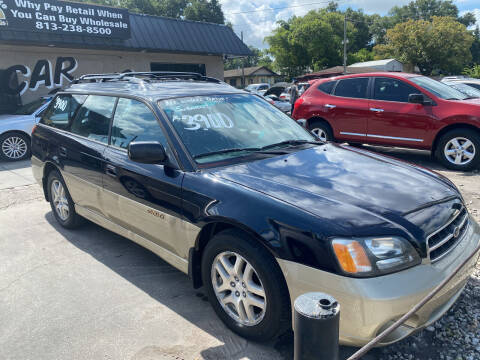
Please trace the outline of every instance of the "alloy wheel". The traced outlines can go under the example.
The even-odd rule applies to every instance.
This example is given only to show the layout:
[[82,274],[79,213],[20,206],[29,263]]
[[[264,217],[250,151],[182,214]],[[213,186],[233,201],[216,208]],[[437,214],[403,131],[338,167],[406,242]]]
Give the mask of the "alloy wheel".
[[265,291],[261,281],[257,273],[251,264],[244,258],[240,255],[234,252],[222,252],[216,256],[213,262],[211,272],[211,278],[214,291],[216,296],[222,307],[229,316],[238,323],[247,326],[252,326],[256,325],[262,321],[265,315],[267,301]]
[[62,221],[66,221],[68,218],[70,213],[70,209],[68,204],[68,200],[66,196],[65,190],[63,184],[58,180],[56,179],[51,182],[51,190],[52,198],[55,210],[58,215]]
[[327,135],[325,131],[323,129],[319,128],[315,128],[310,131],[315,134],[321,140],[325,142],[327,141]]
[[455,137],[447,142],[444,148],[444,154],[446,159],[451,163],[457,165],[465,165],[471,162],[475,158],[476,150],[474,143],[470,140],[466,138],[462,137]]
[[4,155],[8,158],[12,160],[16,160],[20,159],[25,156],[28,150],[28,146],[24,139],[18,136],[10,136],[3,141],[2,146],[2,151]]

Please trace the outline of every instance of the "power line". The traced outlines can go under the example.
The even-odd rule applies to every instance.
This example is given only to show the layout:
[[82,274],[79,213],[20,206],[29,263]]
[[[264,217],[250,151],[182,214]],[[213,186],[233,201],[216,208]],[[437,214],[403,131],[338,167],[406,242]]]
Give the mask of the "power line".
[[[282,7],[275,8],[263,9],[252,10],[240,12],[225,13],[225,15],[233,15],[251,13],[267,11],[273,11],[285,9],[301,7],[305,6],[316,5],[321,5],[328,4],[332,1],[324,1],[320,2],[310,3],[305,4],[297,5]],[[338,5],[346,0],[341,0],[336,2]]]

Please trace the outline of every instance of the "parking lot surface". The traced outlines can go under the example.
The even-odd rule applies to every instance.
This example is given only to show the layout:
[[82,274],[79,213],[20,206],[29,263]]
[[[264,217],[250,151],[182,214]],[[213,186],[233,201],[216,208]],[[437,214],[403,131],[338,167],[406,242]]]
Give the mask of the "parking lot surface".
[[[293,343],[291,334],[273,343],[259,344],[246,341],[229,331],[216,316],[201,290],[194,290],[187,276],[172,267],[153,254],[132,242],[90,223],[77,230],[71,231],[61,228],[55,221],[49,205],[44,199],[41,190],[32,177],[29,162],[0,163],[0,311],[0,359],[136,359],[292,359]],[[480,283],[478,270],[464,294],[448,314],[435,326],[395,345],[373,351],[364,359],[438,359],[441,352],[445,359],[480,359],[479,330]],[[431,161],[428,153],[419,151],[365,147],[434,169],[449,177],[461,189],[471,214],[480,221],[480,172],[462,173],[447,171]],[[342,348],[342,359],[354,349]],[[449,350],[441,350],[439,343],[449,345]]]

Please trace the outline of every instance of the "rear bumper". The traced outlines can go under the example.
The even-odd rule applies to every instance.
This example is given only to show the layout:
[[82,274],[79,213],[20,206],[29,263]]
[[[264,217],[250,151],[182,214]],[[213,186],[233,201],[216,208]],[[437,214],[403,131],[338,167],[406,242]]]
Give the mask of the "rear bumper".
[[[358,346],[363,346],[396,320],[406,313],[443,280],[447,277],[473,252],[480,242],[480,228],[471,217],[469,228],[460,242],[447,256],[435,263],[426,262],[412,268],[396,273],[379,277],[366,279],[351,278],[329,273],[293,262],[277,259],[286,279],[292,302],[303,293],[319,291],[327,293],[335,297],[341,305],[340,316],[340,342],[347,345]],[[478,259],[478,254],[471,259],[439,293],[418,312],[398,329],[387,337],[378,345],[385,345],[398,341],[427,326],[442,316],[457,300],[466,284]]]

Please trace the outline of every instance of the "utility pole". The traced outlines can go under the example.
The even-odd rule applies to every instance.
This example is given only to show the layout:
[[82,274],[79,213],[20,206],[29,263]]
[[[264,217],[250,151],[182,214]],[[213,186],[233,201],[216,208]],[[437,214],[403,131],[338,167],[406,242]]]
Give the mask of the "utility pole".
[[[245,56],[242,60],[242,89],[245,88],[245,74],[244,70],[245,64]],[[243,44],[243,31],[241,31],[241,38]]]
[[344,23],[344,42],[343,40],[344,47],[344,51],[343,68],[343,73],[346,74],[347,72],[347,16],[345,12]]

